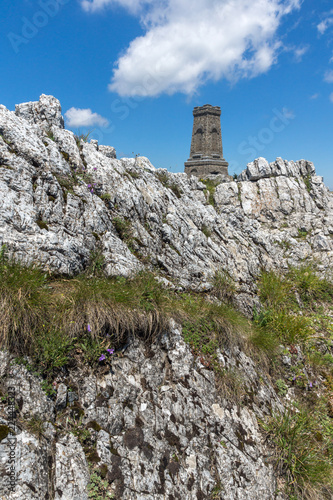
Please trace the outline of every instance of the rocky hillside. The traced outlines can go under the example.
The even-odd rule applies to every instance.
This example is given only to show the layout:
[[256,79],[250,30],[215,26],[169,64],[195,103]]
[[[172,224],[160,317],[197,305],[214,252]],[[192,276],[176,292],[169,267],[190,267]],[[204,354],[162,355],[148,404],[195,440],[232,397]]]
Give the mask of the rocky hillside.
[[[65,129],[59,100],[42,94],[39,101],[17,105],[14,113],[0,105],[0,249],[4,244],[8,255],[26,265],[37,263],[53,277],[72,279],[93,267],[98,267],[106,276],[130,278],[142,270],[156,273],[159,283],[176,293],[187,292],[213,294],[217,276],[223,275],[231,288],[233,305],[249,317],[260,307],[257,281],[262,270],[280,272],[314,261],[321,277],[330,277],[333,261],[333,197],[310,161],[288,162],[280,158],[270,164],[263,158],[256,159],[233,181],[218,184],[154,168],[145,157],[117,159],[114,148],[86,141]],[[15,351],[3,350],[0,360],[3,407],[0,414],[0,452],[1,462],[0,499],[75,499],[102,498],[159,500],[220,498],[226,500],[287,498],[277,484],[281,478],[273,466],[272,451],[258,422],[277,412],[283,413],[286,402],[275,392],[268,371],[251,359],[251,350],[236,341],[213,354],[220,368],[216,371],[184,337],[181,324],[171,319],[160,337],[149,345],[133,333],[111,363],[95,369],[77,364],[68,366],[53,379],[56,397],[42,391],[43,378],[27,369],[27,363],[14,363]],[[8,415],[4,404],[11,385],[16,387],[18,420],[31,422],[16,429],[16,487],[11,493],[8,484]],[[243,395],[241,405],[220,390],[221,373],[231,375],[228,382],[237,386],[237,377],[242,378]],[[293,346],[295,357],[280,366],[298,366],[303,355],[301,348]],[[306,385],[308,390],[312,371],[308,370]]]
[[158,267],[180,286],[201,289],[208,288],[215,271],[221,268],[227,271],[238,284],[239,299],[254,292],[254,281],[261,267],[279,269],[312,257],[318,259],[326,270],[332,265],[333,235],[332,195],[316,173],[312,163],[302,160],[295,163],[278,159],[270,165],[263,157],[251,163],[235,182],[223,183],[209,191],[203,183],[182,173],[173,174],[163,169],[155,169],[145,157],[117,159],[113,148],[77,140],[72,132],[64,129],[59,100],[42,95],[39,102],[17,105],[14,113],[0,106],[0,242],[24,262],[39,261],[50,271],[70,275],[80,272],[87,266],[91,253],[100,249],[105,259],[105,272],[110,275],[127,275],[145,266]]

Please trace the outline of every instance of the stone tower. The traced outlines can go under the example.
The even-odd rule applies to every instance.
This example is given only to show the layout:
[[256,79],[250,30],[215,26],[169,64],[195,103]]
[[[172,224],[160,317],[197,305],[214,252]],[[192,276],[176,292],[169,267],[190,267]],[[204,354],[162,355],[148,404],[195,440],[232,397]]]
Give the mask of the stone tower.
[[189,175],[194,175],[200,178],[212,178],[215,176],[224,177],[228,177],[228,164],[223,157],[222,139],[221,132],[221,125],[220,121],[221,111],[220,107],[207,104],[201,107],[195,107],[193,111],[194,120],[193,127],[190,157],[185,164],[185,172]]

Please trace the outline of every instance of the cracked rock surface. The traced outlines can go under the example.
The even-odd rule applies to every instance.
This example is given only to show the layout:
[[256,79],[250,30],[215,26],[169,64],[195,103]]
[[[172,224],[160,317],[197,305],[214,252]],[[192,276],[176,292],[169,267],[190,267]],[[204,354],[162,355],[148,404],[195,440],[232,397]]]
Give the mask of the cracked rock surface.
[[[270,164],[262,157],[249,164],[236,180],[219,184],[213,194],[214,206],[210,204],[206,186],[197,179],[182,173],[171,173],[164,169],[155,169],[145,157],[116,159],[114,148],[76,140],[73,133],[63,128],[60,103],[55,97],[42,95],[39,102],[18,104],[14,113],[0,105],[0,244],[6,243],[9,251],[24,262],[37,261],[53,272],[72,275],[81,271],[88,265],[91,253],[100,250],[105,258],[105,270],[110,275],[128,275],[144,267],[159,269],[180,287],[209,290],[213,274],[220,269],[227,271],[238,285],[239,305],[245,310],[253,305],[256,278],[261,267],[280,269],[314,257],[321,263],[322,271],[330,271],[333,255],[333,230],[332,195],[316,172],[313,164],[307,161],[289,162],[280,158]],[[122,239],[117,226],[120,220],[130,224],[130,237]]]
[[[249,164],[237,179],[219,184],[210,192],[197,178],[156,168],[145,157],[117,159],[113,146],[100,146],[97,141],[84,142],[65,129],[59,100],[43,94],[38,102],[19,104],[13,112],[0,105],[0,247],[5,243],[9,254],[25,263],[37,262],[50,272],[73,276],[89,267],[92,254],[103,255],[106,274],[128,276],[144,268],[161,271],[159,281],[181,289],[210,290],[215,271],[226,270],[236,284],[238,307],[250,314],[256,299],[256,278],[262,268],[280,270],[315,258],[323,275],[331,272],[333,261],[333,212],[332,195],[311,163],[305,160],[290,162],[279,158],[271,164],[261,157]],[[16,455],[17,489],[11,494],[5,481],[9,441],[3,432],[0,444],[0,499],[88,499],[90,476],[88,461],[103,469],[110,493],[117,499],[160,500],[220,498],[226,500],[263,500],[280,499],[272,466],[257,420],[283,408],[272,387],[261,376],[253,361],[237,348],[218,353],[221,367],[240,372],[248,390],[246,404],[240,408],[222,398],[214,374],[194,356],[183,340],[179,326],[172,322],[160,340],[149,348],[140,341],[132,339],[124,355],[113,357],[112,368],[94,373],[86,367],[72,369],[58,380],[56,401],[48,398],[42,388],[43,381],[15,363],[10,355],[0,351],[1,392],[5,394],[13,383],[16,387],[17,417],[21,423],[17,429]],[[0,407],[0,426],[5,431],[9,422],[3,402]],[[90,432],[86,439],[77,430],[79,425]]]
[[[2,352],[0,359],[0,372],[3,379],[3,392],[15,379],[16,395],[19,406],[17,418],[43,417],[43,433],[39,438],[30,430],[17,429],[16,464],[18,481],[15,493],[8,492],[5,481],[0,481],[0,498],[13,499],[87,499],[89,472],[85,453],[77,437],[68,431],[68,421],[77,422],[74,411],[79,411],[81,424],[90,429],[95,464],[106,467],[106,473],[114,498],[127,500],[198,499],[208,499],[217,486],[221,498],[228,500],[244,499],[267,500],[275,498],[276,485],[272,466],[265,462],[266,450],[256,419],[269,413],[271,407],[278,410],[281,405],[271,386],[261,381],[252,361],[237,349],[220,353],[221,364],[236,364],[252,391],[252,400],[240,409],[226,402],[217,391],[214,373],[202,365],[183,341],[179,327],[172,322],[160,341],[149,349],[140,341],[133,339],[124,357],[114,357],[111,370],[107,369],[103,375],[95,375],[83,368],[72,370],[66,380],[58,382],[58,396],[56,401],[49,400],[40,388],[41,381],[26,371],[25,367],[14,365],[9,368],[10,357]],[[76,387],[77,400],[74,406],[69,401],[65,409],[57,403],[63,399],[69,386]],[[5,439],[0,442],[1,477],[5,478],[5,464],[8,443]],[[8,424],[2,404],[0,425]]]

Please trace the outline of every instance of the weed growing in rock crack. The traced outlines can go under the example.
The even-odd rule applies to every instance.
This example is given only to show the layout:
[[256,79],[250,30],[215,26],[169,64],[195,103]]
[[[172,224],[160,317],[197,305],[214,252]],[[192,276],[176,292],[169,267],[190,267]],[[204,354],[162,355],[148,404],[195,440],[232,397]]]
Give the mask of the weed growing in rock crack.
[[308,231],[299,228],[298,231],[298,236],[296,237],[303,239],[305,239],[308,235]]
[[88,142],[90,136],[92,132],[93,131],[88,131],[86,134],[82,133],[81,134],[79,130],[79,134],[74,136],[77,145],[79,148],[81,144],[81,140],[83,142]]
[[116,230],[118,233],[120,238],[124,241],[129,241],[132,237],[132,225],[130,220],[119,217],[115,217],[112,221],[114,225]]
[[36,222],[36,223],[39,227],[41,229],[46,229],[48,232],[48,225],[47,221],[40,219],[39,218]]
[[204,223],[201,227],[201,230],[206,237],[209,238],[211,236],[212,232],[209,227],[205,224]]
[[43,426],[43,422],[40,416],[34,416],[26,423],[26,427],[29,432],[35,435],[39,438],[43,436],[44,430]]
[[170,182],[168,174],[166,172],[162,172],[158,171],[156,174],[157,177],[164,187],[168,188],[169,189],[175,194],[177,198],[181,198],[181,197],[183,193],[179,186],[175,183]]
[[277,388],[278,392],[279,395],[284,396],[286,395],[288,391],[288,387],[284,380],[280,379],[276,380],[275,384]]
[[214,181],[209,179],[200,179],[201,182],[206,185],[206,189],[204,191],[205,194],[208,194],[208,200],[209,204],[215,207],[215,203],[214,196],[216,190],[216,186],[219,184]]
[[46,133],[47,137],[53,141],[55,141],[55,138],[53,133],[51,129],[47,130]]
[[109,486],[107,481],[102,479],[100,475],[95,472],[91,472],[90,477],[90,481],[87,487],[88,493],[88,498],[95,500],[102,500],[108,498],[112,499],[114,496],[108,489]]
[[305,185],[308,192],[310,193],[312,188],[312,178],[310,174],[308,175],[303,178],[304,182]]
[[101,195],[100,194],[100,198],[104,201],[110,201],[111,199],[111,194],[109,193],[105,193]]

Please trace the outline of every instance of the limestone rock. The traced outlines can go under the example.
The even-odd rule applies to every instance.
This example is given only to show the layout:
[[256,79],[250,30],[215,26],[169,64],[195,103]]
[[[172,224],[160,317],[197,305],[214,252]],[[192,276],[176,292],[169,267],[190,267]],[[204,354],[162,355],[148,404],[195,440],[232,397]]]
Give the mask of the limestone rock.
[[[187,499],[208,498],[217,486],[220,497],[227,500],[238,498],[258,500],[271,500],[275,495],[276,483],[272,466],[265,463],[266,447],[256,419],[269,414],[271,407],[281,411],[282,407],[270,384],[262,381],[252,361],[238,349],[220,352],[220,362],[228,369],[237,367],[241,376],[251,388],[252,406],[239,409],[222,398],[217,390],[214,373],[195,360],[188,346],[183,341],[180,327],[173,322],[159,343],[153,344],[148,357],[143,342],[131,339],[124,357],[115,357],[112,362],[112,371],[103,375],[87,374],[86,368],[70,370],[66,377],[80,389],[78,403],[82,409],[81,424],[89,429],[95,444],[95,463],[97,467],[104,467],[110,491],[114,496],[125,500],[144,499],[163,499],[172,496]],[[45,422],[43,435],[38,438],[19,428],[16,447],[17,486],[14,494],[8,491],[5,465],[7,440],[0,442],[1,471],[0,496],[9,500],[23,498],[27,500],[47,498],[53,490],[55,499],[87,499],[90,476],[84,451],[77,438],[68,430],[69,420],[59,414],[54,424]],[[23,385],[18,385],[18,395],[23,401],[23,407],[30,408],[36,403],[35,385],[41,383],[19,366],[20,379]],[[52,416],[59,405],[59,393],[65,394],[66,386],[61,381],[56,402],[49,400]],[[0,361],[0,372],[4,372],[11,358],[3,352]],[[47,413],[39,406],[40,417],[47,420]]]

